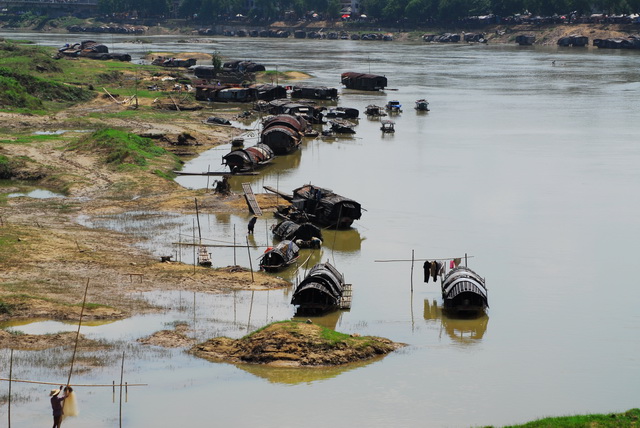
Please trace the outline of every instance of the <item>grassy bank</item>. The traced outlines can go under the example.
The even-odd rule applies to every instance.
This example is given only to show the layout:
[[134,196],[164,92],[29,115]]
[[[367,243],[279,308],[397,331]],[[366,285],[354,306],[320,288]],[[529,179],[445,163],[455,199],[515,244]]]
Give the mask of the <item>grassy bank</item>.
[[541,419],[523,424],[509,426],[503,428],[580,428],[584,427],[595,428],[615,428],[640,427],[640,409],[636,408],[622,413],[596,414],[559,417],[552,417]]

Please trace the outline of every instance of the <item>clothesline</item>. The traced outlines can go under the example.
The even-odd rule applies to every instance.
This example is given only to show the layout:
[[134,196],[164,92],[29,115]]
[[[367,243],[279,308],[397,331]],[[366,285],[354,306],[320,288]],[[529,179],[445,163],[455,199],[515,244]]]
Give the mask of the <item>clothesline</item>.
[[467,255],[465,256],[458,257],[438,258],[425,258],[405,259],[401,259],[379,260],[374,260],[374,262],[410,262],[415,261],[413,262],[422,261],[442,261],[460,259],[468,258],[472,258],[475,256],[471,256]]
[[[126,383],[121,385],[122,384],[115,384],[71,384],[68,386],[77,387],[103,387],[124,386],[128,387],[133,386],[148,386],[148,384],[130,384]],[[14,382],[35,384],[48,385],[64,385],[64,382],[60,383],[50,382],[46,382],[16,379],[0,378],[0,381],[7,381]]]

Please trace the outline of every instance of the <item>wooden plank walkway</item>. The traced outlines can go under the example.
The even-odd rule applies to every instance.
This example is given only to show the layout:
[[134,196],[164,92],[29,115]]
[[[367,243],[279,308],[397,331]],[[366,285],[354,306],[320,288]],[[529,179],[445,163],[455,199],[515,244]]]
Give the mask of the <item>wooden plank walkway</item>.
[[352,284],[345,284],[343,290],[342,296],[339,305],[340,309],[349,309],[351,308],[352,298]]
[[242,183],[245,198],[247,202],[249,209],[253,214],[257,216],[261,216],[262,214],[261,208],[259,206],[251,187],[250,183]]

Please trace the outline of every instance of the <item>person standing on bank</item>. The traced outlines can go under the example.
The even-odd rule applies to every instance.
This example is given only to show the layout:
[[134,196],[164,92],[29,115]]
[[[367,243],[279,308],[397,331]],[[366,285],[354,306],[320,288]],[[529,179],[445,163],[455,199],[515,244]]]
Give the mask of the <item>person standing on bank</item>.
[[253,234],[254,230],[254,227],[257,220],[257,216],[253,216],[251,220],[249,221],[248,226],[248,234]]
[[53,413],[53,428],[60,428],[63,417],[63,403],[67,395],[62,394],[63,386],[60,386],[60,388],[51,390],[50,395],[51,399],[50,400]]

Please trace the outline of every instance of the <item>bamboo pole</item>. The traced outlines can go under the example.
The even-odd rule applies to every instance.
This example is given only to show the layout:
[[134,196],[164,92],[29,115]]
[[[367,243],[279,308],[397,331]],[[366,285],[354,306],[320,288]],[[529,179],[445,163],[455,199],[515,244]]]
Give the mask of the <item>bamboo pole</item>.
[[415,252],[412,248],[411,265],[411,291],[413,294],[413,276],[414,266],[414,262],[415,256],[414,258]]
[[[193,250],[193,272],[195,275],[196,269],[197,260],[196,255],[196,250],[194,245]],[[192,220],[192,230],[193,240],[195,243],[195,221]]]
[[120,389],[119,410],[119,427],[121,428],[122,426],[122,385],[123,379],[124,363],[125,353],[123,350],[121,368],[120,385]]
[[247,325],[247,332],[249,331],[250,325],[250,321],[252,312],[252,308],[253,304],[254,296],[255,291],[252,291],[251,299]]
[[12,377],[13,355],[13,349],[11,349],[10,354],[9,378],[8,399],[8,408],[7,412],[8,422],[8,428],[11,428],[11,407],[12,385]]
[[252,282],[254,282],[254,275],[252,265],[252,260],[251,260],[249,244],[248,240],[248,236],[247,235],[246,239],[248,255],[250,267]]
[[81,310],[76,337],[75,341],[73,354],[72,356],[71,365],[67,381],[67,386],[69,386],[75,360],[79,338],[80,330],[85,306],[89,283],[90,278],[87,278],[83,300]]

